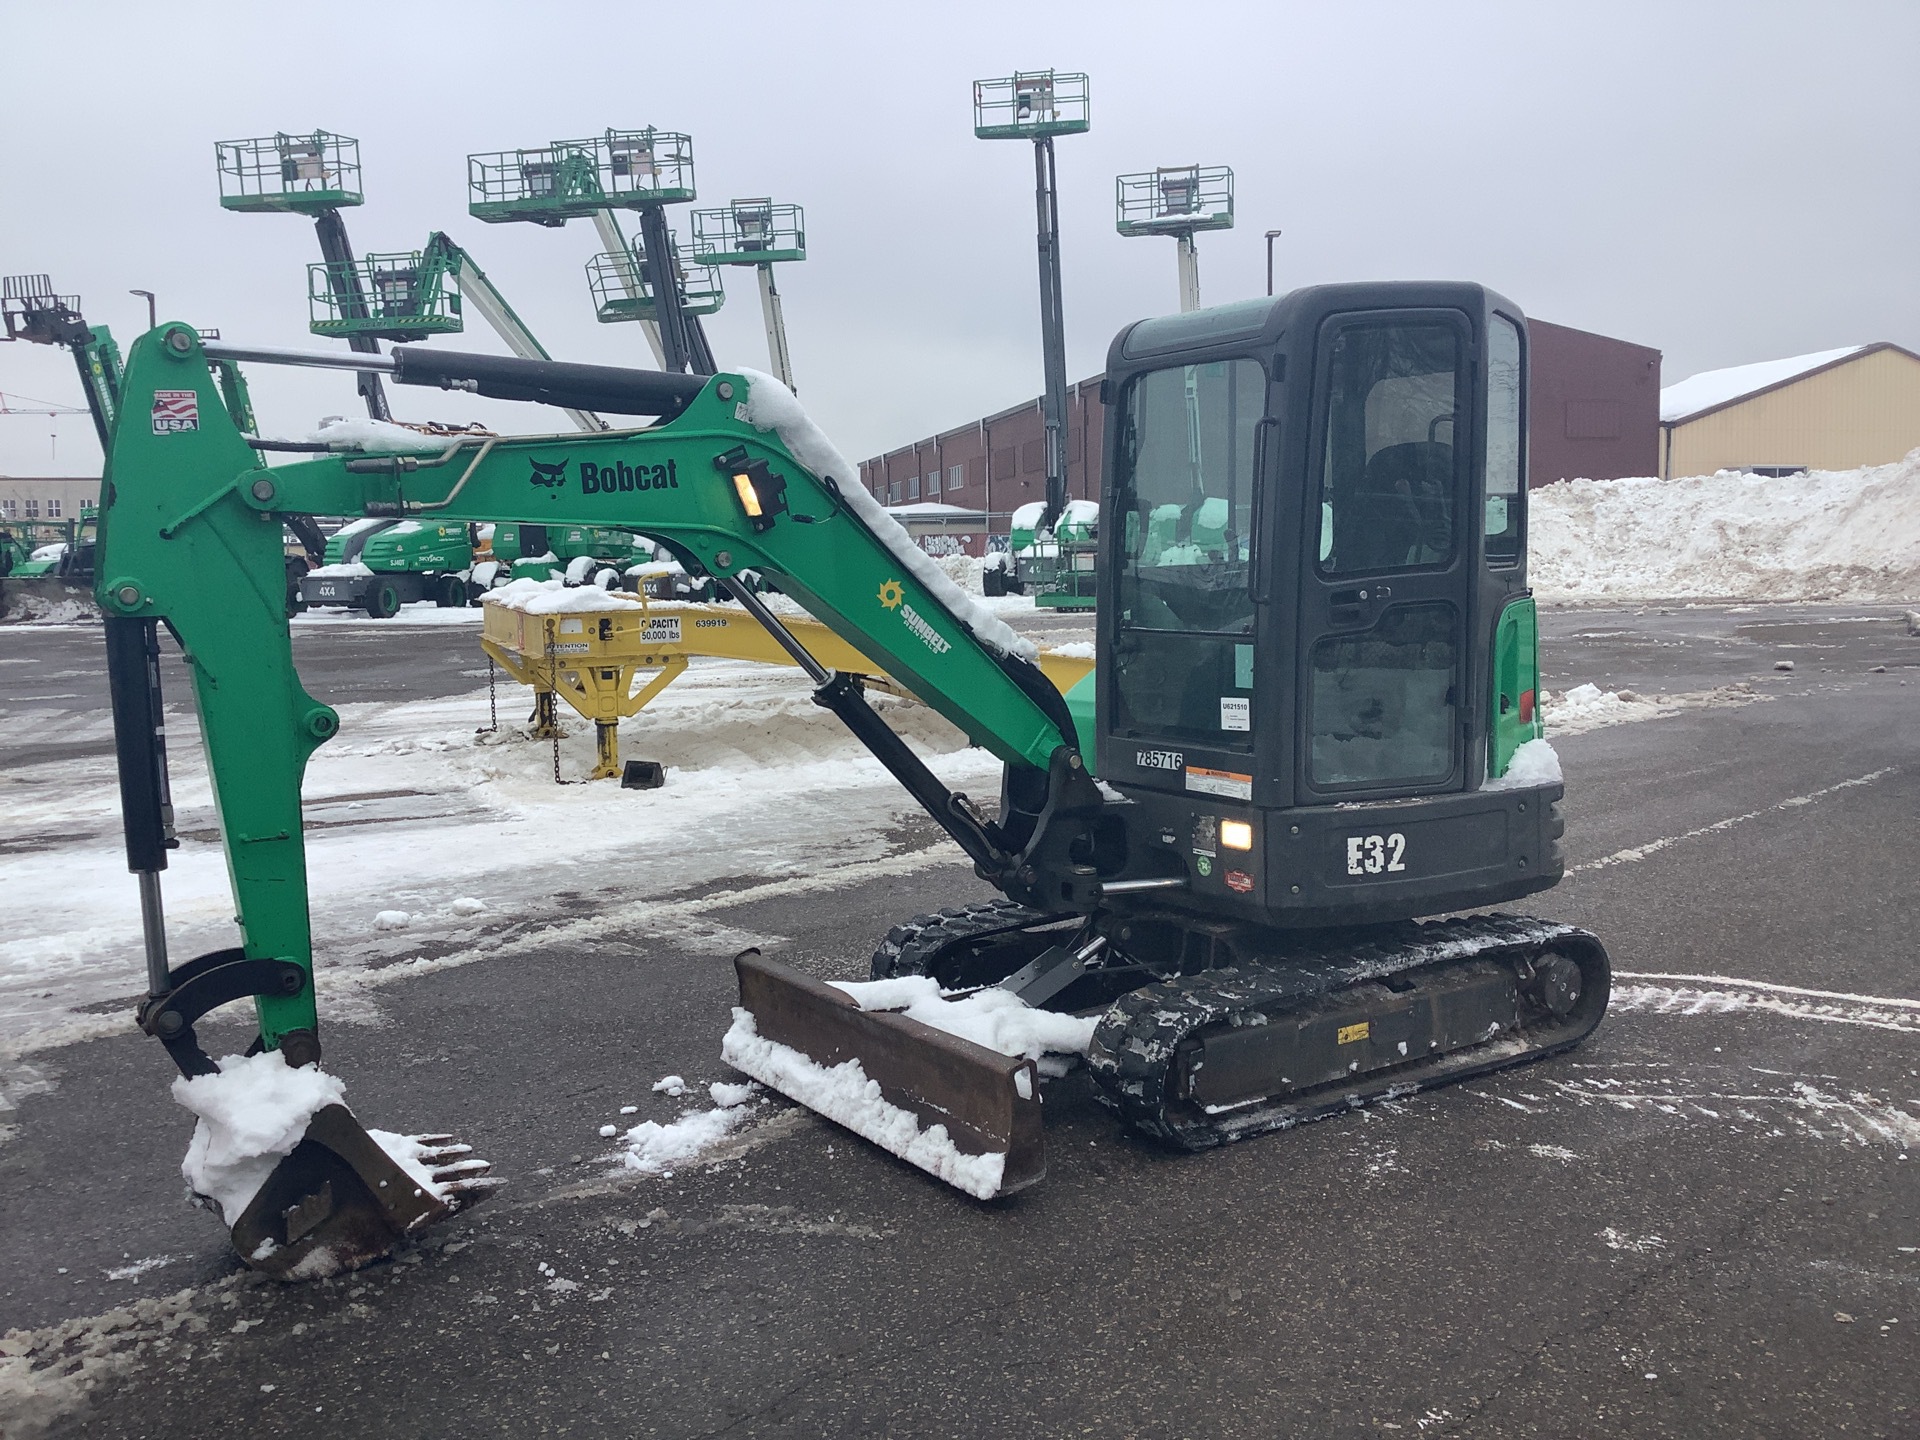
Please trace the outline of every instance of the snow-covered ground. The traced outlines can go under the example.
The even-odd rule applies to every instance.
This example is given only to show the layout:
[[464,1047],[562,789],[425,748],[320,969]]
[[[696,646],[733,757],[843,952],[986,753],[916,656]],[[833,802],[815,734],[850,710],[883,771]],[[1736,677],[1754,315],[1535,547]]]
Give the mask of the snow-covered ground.
[[1891,465],[1768,479],[1736,472],[1681,479],[1574,480],[1544,487],[1530,495],[1529,577],[1543,601],[1716,598],[1774,601],[1839,600],[1902,602],[1920,595],[1920,450]]
[[[626,791],[611,783],[555,785],[551,747],[518,733],[527,692],[503,685],[499,734],[476,734],[489,715],[485,690],[445,699],[341,706],[342,733],[313,756],[305,787],[316,960],[330,1016],[352,1011],[353,974],[511,944],[523,929],[564,921],[573,898],[590,894],[644,932],[645,909],[687,888],[743,876],[757,885],[877,860],[891,852],[888,832],[913,802],[830,713],[815,705],[800,671],[698,658],[651,706],[620,726],[622,756],[662,761],[668,781],[660,791]],[[125,868],[113,767],[90,758],[17,770],[0,823],[9,895],[34,899],[11,906],[0,944],[0,1049],[15,1051],[62,1038],[125,1028],[125,1014],[85,1011],[143,988],[136,889]],[[225,865],[191,710],[168,713],[173,790],[182,842],[164,876],[170,943],[180,958],[236,943]],[[998,764],[929,709],[877,695],[875,703],[946,782],[990,802],[998,788]],[[577,780],[592,766],[592,727],[568,714],[560,773]],[[46,712],[62,741],[110,733],[108,717]],[[739,937],[716,935],[716,949]]]

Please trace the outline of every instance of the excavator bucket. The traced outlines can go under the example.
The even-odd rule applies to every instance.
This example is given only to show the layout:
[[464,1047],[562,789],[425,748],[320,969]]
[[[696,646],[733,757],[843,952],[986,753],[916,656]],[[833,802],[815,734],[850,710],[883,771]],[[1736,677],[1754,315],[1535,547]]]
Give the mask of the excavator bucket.
[[236,1250],[249,1265],[282,1280],[312,1279],[352,1270],[388,1255],[398,1243],[484,1197],[494,1183],[488,1176],[489,1165],[447,1135],[399,1136],[365,1129],[344,1105],[330,1104],[316,1111],[300,1143],[280,1162],[230,1229]]
[[735,958],[741,1001],[722,1056],[737,1069],[976,1198],[991,1199],[1035,1184],[1045,1173],[1040,1090],[1034,1061],[1005,1055],[893,1012],[862,1010],[849,994],[750,950]]

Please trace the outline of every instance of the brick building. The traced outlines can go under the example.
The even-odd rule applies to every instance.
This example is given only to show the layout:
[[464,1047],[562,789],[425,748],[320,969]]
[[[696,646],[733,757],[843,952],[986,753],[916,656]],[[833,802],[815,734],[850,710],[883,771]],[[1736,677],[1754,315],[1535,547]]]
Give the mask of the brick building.
[[[1660,423],[1660,351],[1644,346],[1541,321],[1530,321],[1531,375],[1529,434],[1531,486],[1577,477],[1604,479],[1658,474]],[[860,465],[863,485],[885,505],[939,503],[985,512],[992,536],[1005,536],[1011,513],[1024,503],[1045,499],[1045,440],[1039,398],[866,460]],[[1068,497],[1098,499],[1105,430],[1098,374],[1069,387],[1067,399]],[[967,548],[979,554],[986,544],[978,540]]]

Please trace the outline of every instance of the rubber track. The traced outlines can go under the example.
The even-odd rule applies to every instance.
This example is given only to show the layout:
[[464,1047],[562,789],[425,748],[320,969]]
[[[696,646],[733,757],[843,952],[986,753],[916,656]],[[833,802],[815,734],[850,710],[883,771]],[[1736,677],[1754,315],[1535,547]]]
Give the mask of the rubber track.
[[[1202,1149],[1432,1086],[1507,1067],[1567,1049],[1589,1034],[1606,1008],[1607,962],[1598,938],[1574,926],[1524,917],[1490,915],[1368,929],[1289,957],[1283,965],[1213,970],[1144,986],[1115,1000],[1095,1032],[1088,1059],[1099,1100],[1137,1130],[1185,1149]],[[1501,960],[1563,946],[1582,962],[1586,996],[1569,1019],[1314,1091],[1210,1115],[1173,1094],[1180,1042],[1206,1027],[1265,1022],[1273,1013],[1303,1005],[1338,989],[1425,968],[1482,959]],[[1595,965],[1600,989],[1594,996]]]
[[1002,897],[965,906],[950,907],[935,914],[917,916],[891,929],[871,958],[871,978],[878,980],[902,976],[931,974],[940,956],[954,945],[1053,922],[1065,916],[1045,914]]

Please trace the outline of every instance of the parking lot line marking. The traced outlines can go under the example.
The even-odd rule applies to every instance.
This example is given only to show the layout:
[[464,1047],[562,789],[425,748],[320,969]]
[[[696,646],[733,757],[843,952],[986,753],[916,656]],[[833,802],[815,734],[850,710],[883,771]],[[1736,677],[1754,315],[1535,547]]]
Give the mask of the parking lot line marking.
[[1788,798],[1757,810],[1727,818],[1677,834],[1650,841],[1642,845],[1623,849],[1585,864],[1568,867],[1565,874],[1569,876],[1641,860],[1687,840],[1727,830],[1770,813],[1802,807],[1840,791],[1869,785],[1897,771],[1899,766],[1890,766],[1801,795]]

